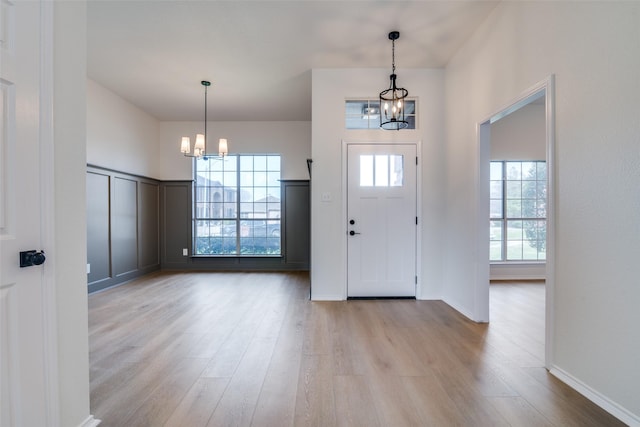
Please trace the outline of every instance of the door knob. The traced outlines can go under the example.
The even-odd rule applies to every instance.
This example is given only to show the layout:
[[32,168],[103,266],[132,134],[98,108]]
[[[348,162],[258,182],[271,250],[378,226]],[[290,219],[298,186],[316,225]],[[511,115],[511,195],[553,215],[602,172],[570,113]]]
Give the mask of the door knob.
[[357,234],[361,234],[361,233],[353,231],[352,229],[350,232],[349,230],[349,234],[352,236],[356,235]]
[[31,251],[26,251],[20,252],[20,267],[27,267],[36,265],[40,265],[44,263],[46,259],[44,251],[29,250]]

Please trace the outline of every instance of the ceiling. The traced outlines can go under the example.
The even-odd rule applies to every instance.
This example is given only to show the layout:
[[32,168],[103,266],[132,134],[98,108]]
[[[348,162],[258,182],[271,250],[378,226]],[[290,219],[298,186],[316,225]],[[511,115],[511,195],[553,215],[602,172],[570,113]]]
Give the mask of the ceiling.
[[[366,0],[217,1],[115,0],[88,0],[87,12],[88,77],[162,121],[203,120],[204,90],[200,80],[211,80],[208,99],[209,120],[238,121],[311,121],[311,69],[316,68],[391,68],[391,43],[387,34],[394,29],[400,31],[400,38],[396,42],[396,68],[442,68],[493,9],[499,1],[431,0],[416,1]],[[379,88],[371,88],[374,94],[385,88],[387,81],[381,81]]]

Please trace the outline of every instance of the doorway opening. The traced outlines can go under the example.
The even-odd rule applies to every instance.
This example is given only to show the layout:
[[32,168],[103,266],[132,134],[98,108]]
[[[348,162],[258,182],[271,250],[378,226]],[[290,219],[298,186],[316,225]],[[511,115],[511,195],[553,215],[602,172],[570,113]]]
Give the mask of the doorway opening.
[[[492,125],[525,107],[539,105],[544,109],[544,145],[543,150],[547,173],[546,178],[546,224],[544,242],[546,264],[543,272],[532,273],[530,269],[527,274],[534,274],[534,279],[545,281],[544,306],[544,362],[547,369],[551,364],[554,325],[553,318],[554,261],[555,224],[554,193],[555,164],[554,160],[555,144],[555,112],[554,76],[551,75],[525,92],[513,102],[502,108],[478,124],[479,159],[478,200],[478,212],[482,213],[477,219],[478,235],[477,239],[479,279],[476,283],[476,318],[489,320],[490,306],[490,285],[491,274],[489,242],[491,238],[488,225],[490,209],[490,175],[492,132]],[[521,269],[520,273],[525,275],[519,278],[526,278],[526,269]],[[519,279],[516,272],[510,279]]]

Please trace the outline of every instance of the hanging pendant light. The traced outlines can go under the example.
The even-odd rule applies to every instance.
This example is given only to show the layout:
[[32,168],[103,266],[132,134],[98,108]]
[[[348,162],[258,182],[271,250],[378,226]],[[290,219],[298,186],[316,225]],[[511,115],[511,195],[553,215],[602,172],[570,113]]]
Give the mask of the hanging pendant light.
[[408,91],[403,88],[398,88],[396,83],[395,64],[395,42],[401,34],[397,31],[393,31],[388,34],[388,38],[392,41],[392,73],[390,76],[390,85],[388,89],[382,91],[379,96],[380,106],[380,128],[386,130],[399,130],[408,127],[408,123],[405,119],[405,99],[408,95]]
[[211,83],[203,80],[200,84],[205,87],[204,125],[204,134],[196,134],[195,145],[194,143],[193,154],[191,154],[191,144],[190,137],[182,137],[180,151],[185,156],[199,159],[202,158],[206,159],[210,158],[225,157],[228,153],[228,146],[227,139],[221,138],[219,141],[217,154],[211,154],[207,153],[207,90]]

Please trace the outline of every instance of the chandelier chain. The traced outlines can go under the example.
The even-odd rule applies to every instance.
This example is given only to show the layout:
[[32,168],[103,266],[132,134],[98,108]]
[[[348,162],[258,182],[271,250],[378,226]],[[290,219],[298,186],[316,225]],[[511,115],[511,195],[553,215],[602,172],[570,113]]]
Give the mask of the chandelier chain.
[[392,74],[395,74],[395,40],[392,40]]
[[205,88],[205,99],[204,118],[204,132],[205,148],[205,152],[206,154],[207,134],[207,98],[208,86],[204,84]]

